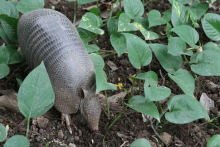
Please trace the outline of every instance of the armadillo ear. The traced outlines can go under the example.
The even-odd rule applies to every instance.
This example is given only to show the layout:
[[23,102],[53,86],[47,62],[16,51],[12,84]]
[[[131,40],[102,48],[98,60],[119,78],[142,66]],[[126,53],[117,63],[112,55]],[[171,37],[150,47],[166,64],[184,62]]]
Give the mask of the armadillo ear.
[[91,92],[95,93],[96,91],[96,82],[91,88]]
[[88,96],[89,92],[88,90],[81,88],[80,87],[79,93],[82,98],[84,98]]

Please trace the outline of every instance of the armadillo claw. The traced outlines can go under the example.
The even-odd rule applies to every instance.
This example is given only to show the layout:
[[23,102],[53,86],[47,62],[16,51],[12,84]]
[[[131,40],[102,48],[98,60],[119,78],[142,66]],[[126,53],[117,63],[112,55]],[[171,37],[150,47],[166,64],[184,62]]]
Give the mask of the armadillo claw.
[[[66,120],[66,126],[70,133],[71,134],[72,134],[71,123],[71,118],[69,114],[62,113],[61,117],[62,121],[62,125],[64,120],[65,122]],[[77,128],[73,123],[74,128],[77,130]]]

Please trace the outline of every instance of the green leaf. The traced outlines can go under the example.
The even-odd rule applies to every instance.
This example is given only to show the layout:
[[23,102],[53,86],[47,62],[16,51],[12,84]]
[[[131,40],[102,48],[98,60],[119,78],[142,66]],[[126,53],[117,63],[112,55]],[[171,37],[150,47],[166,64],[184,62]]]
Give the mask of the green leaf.
[[145,102],[145,97],[140,95],[138,95],[131,97],[131,99],[129,101],[129,103],[125,103],[126,105],[135,110],[146,115],[148,115],[152,117],[153,117],[159,121],[160,121],[160,118],[158,110],[156,106],[153,102]]
[[0,14],[5,14],[10,17],[17,18],[18,19],[19,18],[19,14],[16,8],[11,2],[3,0],[2,2],[1,0],[0,10]]
[[21,79],[17,78],[16,79],[16,80],[18,83],[20,87],[23,82]]
[[22,147],[30,147],[30,143],[28,139],[24,136],[20,135],[15,135],[8,139],[7,141],[4,145],[3,147],[15,147],[13,146]]
[[172,56],[172,55],[168,53],[167,46],[162,44],[149,44],[149,45],[155,54],[160,63],[165,70],[170,73],[173,74],[179,69],[180,69],[183,63],[182,57],[180,56]]
[[134,21],[136,22],[132,23],[135,27],[139,29],[144,36],[145,38],[145,40],[154,40],[158,38],[159,38],[158,34],[152,31],[152,28],[149,28],[149,23],[147,18],[141,17],[136,17]]
[[39,116],[43,114],[49,110],[53,105],[55,98],[54,92],[48,75],[45,67],[43,62],[33,70],[25,79],[19,89],[18,94],[18,105],[21,112],[26,118],[34,118]]
[[118,54],[118,57],[122,55],[123,53],[127,51],[126,40],[125,36],[121,34],[117,35],[116,34],[112,34],[110,37],[110,40],[112,45]]
[[220,52],[220,46],[219,46],[216,44],[212,42],[209,42],[205,44],[202,49],[204,50],[202,51],[207,51],[208,50],[213,51]]
[[4,45],[0,46],[0,64],[8,64],[8,63],[10,59],[10,55],[6,46],[3,44]]
[[22,51],[17,51],[17,50],[16,46],[12,45],[8,45],[7,48],[7,49],[10,55],[10,58],[7,64],[13,64],[25,61],[24,55],[23,55]]
[[99,46],[98,46],[95,44],[90,44],[89,46],[88,42],[84,42],[83,40],[83,43],[85,47],[89,53],[96,52],[100,50]]
[[170,23],[167,23],[166,29],[166,33],[169,41],[172,37],[171,32],[172,27]]
[[123,11],[118,11],[116,14],[116,18],[119,19],[120,15],[125,12]]
[[175,0],[173,0],[172,8],[171,21],[174,27],[176,27],[180,25],[185,25],[190,23],[189,18],[189,14],[185,6],[184,5],[180,3]]
[[11,17],[9,17],[5,15],[0,15],[0,21],[4,31],[7,36],[12,42],[16,43],[18,42],[17,33],[17,29],[18,19]]
[[129,59],[131,63],[136,69],[140,69],[142,66],[146,66],[147,65],[151,62],[152,58],[152,53],[147,43],[137,36],[132,34],[127,33],[123,33],[124,37],[125,35],[127,45],[128,55]]
[[151,10],[148,15],[149,25],[149,27],[160,25],[165,24],[170,20],[167,21],[165,18],[161,17],[161,15],[159,11],[157,10]]
[[5,64],[0,64],[0,79],[1,79],[8,75],[10,71],[10,68]]
[[110,83],[107,82],[107,76],[105,72],[103,70],[105,63],[104,65],[104,61],[101,56],[94,53],[92,53],[91,52],[90,57],[94,65],[96,73],[96,93],[97,93],[103,90],[117,90],[117,88],[114,84]]
[[168,88],[164,86],[157,87],[158,79],[158,77],[156,73],[152,71],[149,71],[145,76],[145,81],[144,88],[145,96],[146,100],[154,101],[158,101],[162,100],[166,98],[171,94],[171,90]]
[[205,14],[202,20],[202,25],[205,33],[211,40],[218,41],[220,40],[220,15],[212,13],[209,13]]
[[10,42],[12,41],[10,41],[2,28],[0,28],[0,37],[4,40],[7,45],[12,43]]
[[109,35],[116,34],[118,30],[118,20],[114,18],[109,18],[108,22],[107,23],[107,28]]
[[99,28],[102,24],[102,20],[94,14],[89,12],[90,13],[86,13],[85,16],[84,14],[81,21],[80,22],[79,27],[82,28],[83,28],[94,33],[102,35],[104,34],[104,31],[103,30]]
[[118,25],[118,30],[119,32],[126,31],[136,31],[139,29],[137,28],[136,28],[134,24],[129,22],[131,22],[131,20],[127,14],[126,13],[122,13],[119,18]]
[[139,0],[123,0],[124,9],[126,14],[132,19],[133,19],[138,16],[142,16],[144,12],[144,7],[141,1]]
[[[181,4],[186,4],[191,1],[189,0],[175,0]],[[172,1],[174,0],[168,0],[172,5]]]
[[168,107],[170,111],[165,114],[165,118],[170,122],[174,123],[175,124],[185,124],[201,118],[209,118],[209,117],[206,110],[202,105],[201,103],[191,96],[185,95],[179,95],[172,97],[168,102]]
[[202,2],[198,4],[196,8],[197,19],[198,18],[199,19],[205,14],[209,7],[209,4],[206,2]]
[[220,145],[220,141],[219,143],[220,137],[220,135],[215,135],[213,136],[209,139],[209,140],[207,144],[207,147],[219,147]]
[[199,39],[199,35],[197,31],[193,28],[187,25],[182,25],[175,27],[172,29],[170,30],[176,33],[180,38],[186,42],[191,46],[196,49],[200,48],[199,47],[195,45],[198,41]]
[[94,7],[88,10],[90,11],[90,12],[98,16],[100,12],[99,8]]
[[177,37],[173,37],[169,40],[168,45],[168,53],[172,54],[174,56],[178,56],[182,54],[186,54],[184,52],[186,48],[186,44],[181,38]]
[[151,147],[151,145],[149,141],[144,138],[140,138],[138,139],[137,139],[133,142],[131,143],[129,147]]
[[180,69],[181,70],[179,70],[172,75],[169,72],[168,75],[171,79],[177,83],[184,92],[187,95],[192,96],[194,92],[195,86],[195,81],[193,77],[188,71]]
[[79,0],[77,1],[78,3],[78,7],[79,7],[84,4],[89,3],[97,0]]
[[0,142],[3,142],[7,136],[7,131],[5,127],[3,127],[5,126],[0,123]]
[[199,52],[196,58],[196,64],[191,65],[191,67],[192,71],[200,75],[205,76],[220,76],[220,62],[219,58],[220,56],[220,52],[218,52],[214,50],[213,51],[209,50],[204,50],[206,51]]
[[43,8],[45,4],[44,0],[20,0],[17,5],[16,7],[19,12],[23,13],[23,14],[37,9],[41,9]]
[[94,33],[89,31],[82,28],[77,28],[77,30],[79,34],[81,39],[86,42],[90,42],[92,40],[96,38]]

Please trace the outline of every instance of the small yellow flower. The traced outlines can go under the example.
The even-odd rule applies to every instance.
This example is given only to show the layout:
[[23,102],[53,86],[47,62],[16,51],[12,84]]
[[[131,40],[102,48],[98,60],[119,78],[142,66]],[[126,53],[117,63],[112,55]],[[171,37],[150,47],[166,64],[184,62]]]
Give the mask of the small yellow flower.
[[121,83],[116,84],[114,85],[120,89],[123,87],[123,84]]

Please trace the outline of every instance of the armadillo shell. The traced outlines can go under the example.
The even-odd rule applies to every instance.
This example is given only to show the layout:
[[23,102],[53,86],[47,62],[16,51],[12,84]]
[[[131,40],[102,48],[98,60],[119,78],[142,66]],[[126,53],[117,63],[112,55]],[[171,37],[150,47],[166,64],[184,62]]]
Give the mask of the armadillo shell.
[[18,28],[18,33],[19,43],[21,48],[28,63],[31,68],[38,66],[43,60],[46,68],[55,93],[55,106],[60,112],[68,114],[74,113],[78,110],[81,98],[79,93],[79,89],[83,86],[85,88],[90,88],[95,82],[95,73],[93,64],[86,49],[85,48],[79,36],[77,31],[72,23],[62,14],[56,11],[49,9],[39,9],[27,13],[22,16],[19,21]]

